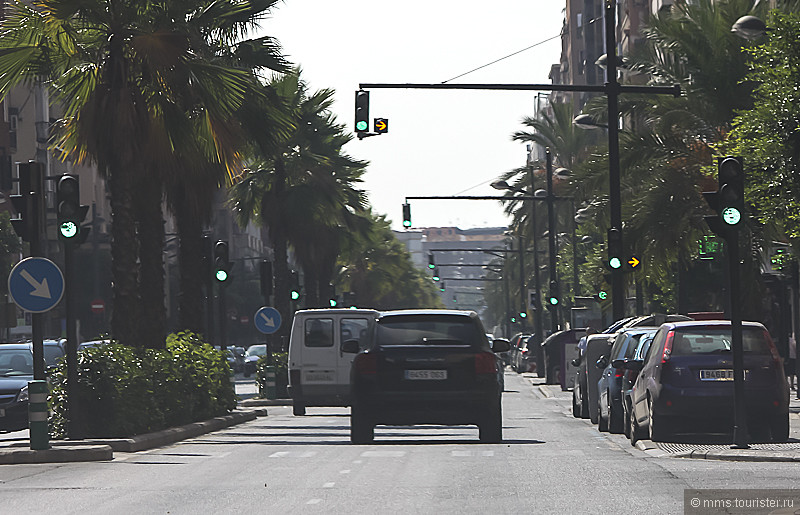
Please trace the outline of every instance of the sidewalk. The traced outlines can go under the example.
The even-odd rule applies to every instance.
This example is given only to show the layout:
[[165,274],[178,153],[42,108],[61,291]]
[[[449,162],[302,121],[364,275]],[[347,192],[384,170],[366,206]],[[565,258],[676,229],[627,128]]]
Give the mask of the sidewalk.
[[[796,399],[797,391],[790,391],[789,419],[790,423],[790,438],[788,443],[765,443],[751,444],[749,449],[731,449],[729,444],[699,444],[687,443],[653,442],[649,440],[639,440],[635,447],[652,457],[704,459],[730,461],[781,462],[800,462],[800,399]],[[543,379],[536,377],[532,374],[523,374],[544,397],[566,402],[571,414],[572,391],[562,391],[560,385],[545,385]]]

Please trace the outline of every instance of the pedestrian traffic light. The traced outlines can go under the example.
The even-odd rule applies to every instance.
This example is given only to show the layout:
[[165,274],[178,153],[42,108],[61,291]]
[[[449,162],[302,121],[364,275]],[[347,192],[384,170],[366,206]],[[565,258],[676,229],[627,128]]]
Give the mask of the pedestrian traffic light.
[[434,255],[431,253],[429,253],[428,256],[428,265],[429,269],[434,269],[435,267]]
[[610,228],[607,232],[607,245],[608,255],[607,266],[613,271],[621,270],[623,264],[622,233],[620,229],[614,228]]
[[355,126],[356,132],[361,133],[368,132],[369,128],[369,91],[357,90],[355,93]]
[[596,300],[601,301],[603,301],[607,299],[608,297],[608,292],[601,290],[596,295]]
[[65,174],[58,179],[56,190],[56,205],[59,234],[64,240],[74,240],[80,233],[82,224],[89,207],[80,205],[80,192],[79,179],[77,175],[69,175]]
[[269,297],[273,291],[273,278],[272,263],[267,260],[262,260],[260,264],[260,283],[262,295],[265,297]]
[[230,265],[229,256],[228,241],[220,240],[215,243],[213,255],[214,255],[214,278],[220,283],[225,283],[229,277]]
[[726,239],[730,239],[735,236],[735,230],[739,228],[744,215],[744,180],[743,161],[741,157],[728,157],[718,159],[718,190],[714,192],[703,192],[704,197],[709,206],[715,211],[716,215],[703,217],[711,230]]
[[402,206],[403,214],[403,225],[406,229],[411,227],[411,217],[410,204],[405,202]]
[[439,288],[441,292],[445,292],[446,288],[445,283],[446,282],[442,281],[439,286]]
[[555,308],[560,302],[559,298],[558,283],[555,281],[550,281],[549,289],[548,302],[548,307]]

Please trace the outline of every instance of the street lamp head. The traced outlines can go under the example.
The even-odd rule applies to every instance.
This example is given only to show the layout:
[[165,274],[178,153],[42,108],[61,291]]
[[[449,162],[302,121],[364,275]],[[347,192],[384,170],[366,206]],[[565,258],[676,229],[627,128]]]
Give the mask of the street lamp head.
[[592,116],[587,114],[580,114],[573,119],[573,124],[579,128],[584,129],[609,128],[607,125],[595,122]]
[[754,40],[759,38],[765,34],[769,30],[761,19],[751,15],[747,15],[738,19],[732,26],[731,31],[738,36],[748,40]]
[[581,238],[581,243],[587,244],[592,243],[595,241],[591,235],[586,235]]
[[490,184],[492,188],[499,190],[510,190],[511,186],[504,180],[499,180],[495,181]]
[[547,191],[544,189],[539,189],[534,192],[534,197],[539,198],[547,198]]
[[567,179],[571,177],[572,176],[572,172],[568,169],[562,167],[558,167],[554,172],[554,176],[558,177],[560,179]]
[[[595,62],[595,65],[603,69],[607,68],[608,59],[607,54],[603,53]],[[617,67],[622,68],[626,67],[627,63],[626,59],[618,55],[617,56]]]

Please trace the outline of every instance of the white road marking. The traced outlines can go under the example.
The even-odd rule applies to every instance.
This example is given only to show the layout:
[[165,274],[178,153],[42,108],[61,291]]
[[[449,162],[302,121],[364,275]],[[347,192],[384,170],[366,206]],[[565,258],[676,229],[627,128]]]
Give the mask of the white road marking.
[[352,471],[349,469],[345,469],[340,471],[340,474],[348,474]]
[[364,462],[361,460],[354,460],[353,463],[356,464],[360,464]]
[[271,458],[284,457],[288,456],[289,452],[287,451],[279,451],[281,452],[276,452],[270,455],[269,457]]
[[314,505],[319,503],[323,500],[319,499],[312,499],[308,501],[307,502],[306,504],[310,505]]
[[329,483],[324,483],[322,487],[325,488],[333,488],[335,484],[335,482],[327,482]]
[[271,458],[281,458],[285,457],[302,458],[308,458],[313,457],[318,453],[315,451],[296,452],[290,451],[278,451],[268,456]]
[[482,451],[481,455],[485,457],[490,457],[494,456],[494,451]]
[[452,452],[451,450],[451,455],[454,457],[467,457],[472,456],[472,451],[453,450]]
[[406,451],[366,451],[361,454],[361,457],[388,457],[397,458],[406,456]]

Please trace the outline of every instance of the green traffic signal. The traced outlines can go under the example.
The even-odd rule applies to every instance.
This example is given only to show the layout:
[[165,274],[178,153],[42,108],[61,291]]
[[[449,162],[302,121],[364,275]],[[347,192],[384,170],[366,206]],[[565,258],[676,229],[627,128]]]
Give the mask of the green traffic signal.
[[61,223],[59,227],[60,233],[64,238],[70,239],[74,237],[78,234],[78,228],[77,224],[71,221],[67,221],[62,223]]
[[600,300],[606,300],[608,297],[608,293],[605,291],[599,291],[597,295]]
[[722,210],[721,215],[722,219],[726,224],[730,225],[734,225],[738,224],[741,220],[741,212],[735,207],[727,207]]
[[527,313],[525,312],[520,312],[520,318],[524,318],[523,319],[527,317]]
[[615,256],[609,259],[609,266],[613,269],[617,269],[621,268],[622,264],[620,258]]
[[228,272],[223,269],[217,269],[215,275],[217,281],[222,282],[226,281],[228,278]]
[[337,305],[337,303],[336,299],[331,298],[329,301],[330,307],[336,307]]
[[554,306],[559,304],[559,299],[555,297],[550,297],[549,299],[549,303]]
[[300,296],[299,292],[295,290],[292,290],[290,294],[291,300],[298,300]]

